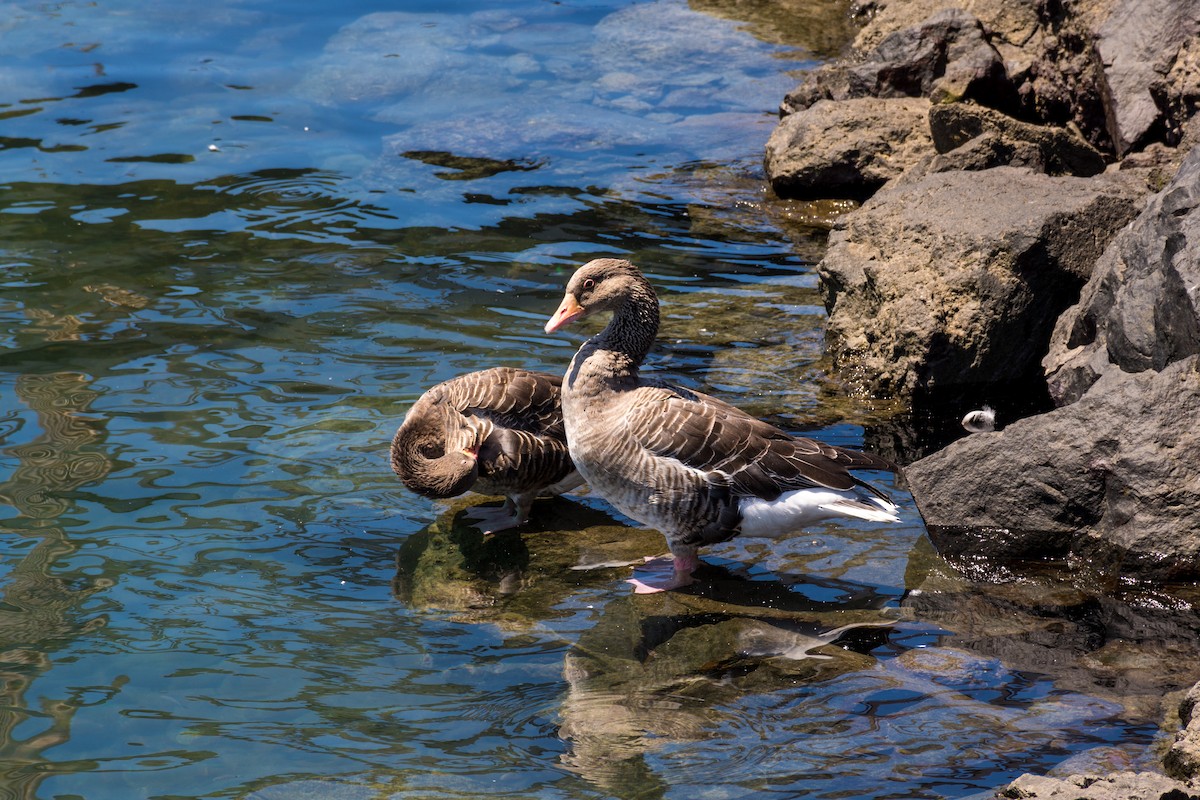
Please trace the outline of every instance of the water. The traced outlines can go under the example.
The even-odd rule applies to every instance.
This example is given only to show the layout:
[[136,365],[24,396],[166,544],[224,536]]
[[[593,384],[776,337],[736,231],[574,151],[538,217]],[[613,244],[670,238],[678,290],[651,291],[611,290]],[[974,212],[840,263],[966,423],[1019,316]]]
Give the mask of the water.
[[407,4],[208,2],[9,3],[0,26],[0,502],[0,796],[18,798],[527,798],[964,797],[1084,752],[1127,763],[1129,747],[1153,738],[1163,693],[1194,681],[1196,614],[1170,597],[1127,603],[1052,583],[974,584],[932,555],[910,498],[881,476],[906,507],[901,526],[826,527],[775,546],[736,542],[713,550],[696,594],[632,597],[621,563],[664,550],[658,533],[635,530],[587,494],[543,504],[526,532],[485,539],[456,518],[477,497],[436,504],[404,493],[387,470],[386,444],[408,405],[431,383],[492,364],[563,369],[580,337],[540,333],[573,266],[598,255],[626,254],[648,269],[667,305],[652,368],[827,441],[861,447],[879,404],[843,394],[822,372],[822,309],[812,269],[833,204],[784,204],[765,195],[758,164],[776,105],[799,71],[832,54],[847,35],[843,9],[651,2]]

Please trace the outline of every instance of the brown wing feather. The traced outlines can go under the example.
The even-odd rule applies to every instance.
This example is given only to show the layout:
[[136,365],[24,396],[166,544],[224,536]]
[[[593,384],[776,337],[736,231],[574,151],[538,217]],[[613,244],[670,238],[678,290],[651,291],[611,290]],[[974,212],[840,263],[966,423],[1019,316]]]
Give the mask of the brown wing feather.
[[482,491],[506,494],[519,494],[539,490],[568,478],[575,470],[567,449],[560,402],[561,376],[515,368],[498,367],[465,374],[445,381],[430,389],[418,403],[442,405],[457,412],[464,427],[472,432],[477,453],[480,483],[473,488]]
[[706,472],[719,472],[728,476],[728,484],[736,494],[757,496],[771,501],[786,491],[819,486],[845,491],[861,483],[848,470],[855,469],[896,470],[895,465],[879,457],[793,436],[716,398],[665,384],[640,387],[625,422],[631,435],[646,449],[657,456],[674,458],[690,468]]
[[467,374],[447,381],[438,387],[448,402],[465,414],[475,414],[505,428],[546,434],[560,438],[564,436],[560,402],[561,376],[514,368],[498,367]]

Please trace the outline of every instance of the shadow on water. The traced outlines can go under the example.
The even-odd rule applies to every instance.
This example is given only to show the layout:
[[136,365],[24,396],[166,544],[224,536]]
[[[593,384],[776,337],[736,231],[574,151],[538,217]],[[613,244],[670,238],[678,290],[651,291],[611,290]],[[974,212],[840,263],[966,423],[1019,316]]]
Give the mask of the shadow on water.
[[[59,700],[42,699],[39,709],[30,708],[26,695],[38,677],[52,668],[52,654],[107,623],[103,615],[84,619],[78,610],[87,598],[114,585],[109,578],[67,580],[53,573],[56,563],[76,550],[61,523],[71,504],[65,497],[83,485],[102,480],[111,466],[96,446],[103,440],[103,429],[85,414],[97,394],[89,388],[89,377],[78,373],[20,374],[13,383],[16,397],[35,414],[41,433],[25,443],[4,447],[3,453],[17,462],[10,478],[0,485],[0,499],[18,514],[0,522],[0,528],[11,538],[6,544],[9,564],[0,593],[0,760],[4,780],[3,797],[33,800],[48,776],[91,769],[87,762],[54,763],[43,752],[68,741],[73,714],[85,703],[83,696],[100,694],[105,700],[118,693],[126,678],[116,678],[109,686],[81,688],[75,696]],[[60,336],[70,336],[71,322],[42,314],[39,321],[48,326],[59,326]],[[45,728],[31,735],[27,729],[31,720],[40,720]]]

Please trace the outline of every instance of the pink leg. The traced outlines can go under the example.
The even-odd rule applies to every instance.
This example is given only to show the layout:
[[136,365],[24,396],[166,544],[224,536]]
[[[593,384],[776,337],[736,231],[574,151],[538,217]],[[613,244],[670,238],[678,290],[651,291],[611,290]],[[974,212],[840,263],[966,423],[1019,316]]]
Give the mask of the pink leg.
[[693,551],[674,555],[673,559],[655,559],[649,562],[640,570],[651,574],[644,580],[632,578],[627,581],[635,587],[635,593],[642,594],[655,593],[680,588],[693,583],[692,572],[699,564],[697,554]]

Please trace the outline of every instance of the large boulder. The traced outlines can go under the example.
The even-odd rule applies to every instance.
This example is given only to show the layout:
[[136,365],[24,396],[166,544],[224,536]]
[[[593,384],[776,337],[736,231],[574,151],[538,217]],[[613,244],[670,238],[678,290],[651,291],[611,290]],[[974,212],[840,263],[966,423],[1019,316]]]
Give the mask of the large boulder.
[[1075,404],[1016,422],[1000,431],[969,436],[907,467],[906,476],[935,546],[948,558],[982,559],[997,564],[1059,557],[1076,559],[1103,574],[1154,580],[1195,580],[1200,578],[1200,460],[1194,458],[1200,447],[1200,356],[1192,355],[1161,370],[1132,374],[1114,370],[1107,372]]
[[818,270],[828,312],[827,345],[839,374],[870,394],[916,400],[930,397],[974,394],[986,401],[998,385],[1014,392],[1045,392],[1041,365],[1056,318],[1073,303],[1109,238],[1135,215],[1146,185],[1129,174],[1115,173],[1089,179],[1047,176],[1008,166],[976,172],[943,172],[887,186],[856,211],[841,219]]
[[780,197],[864,198],[933,151],[928,124],[929,102],[922,98],[881,98],[865,97],[836,102],[823,100],[784,118],[771,135],[765,149],[764,168],[774,190]]
[[1115,367],[1128,372],[1157,369],[1200,350],[1200,147],[1193,149],[1168,187],[1153,197],[1139,217],[1115,239],[1099,261],[1077,304],[1058,320],[1044,364],[1052,396],[1060,406],[1075,401],[1106,371]]

